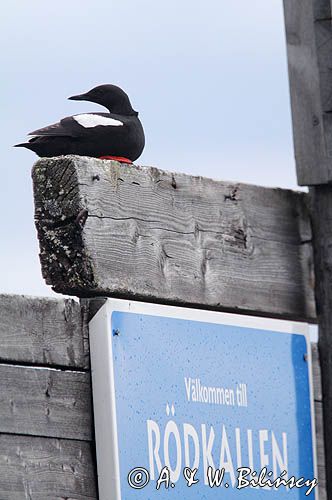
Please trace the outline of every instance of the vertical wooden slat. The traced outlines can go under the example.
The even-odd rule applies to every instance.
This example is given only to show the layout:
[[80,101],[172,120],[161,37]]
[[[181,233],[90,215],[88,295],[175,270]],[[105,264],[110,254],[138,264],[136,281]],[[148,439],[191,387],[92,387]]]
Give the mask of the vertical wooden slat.
[[284,0],[285,23],[286,31],[289,74],[293,124],[293,130],[298,184],[303,185],[316,185],[330,182],[332,178],[332,82],[331,74],[332,62],[332,42],[331,9],[330,0]]
[[332,495],[332,421],[331,417],[332,413],[332,189],[330,185],[311,187],[310,192],[312,204],[312,217],[314,240],[314,251],[316,282],[316,293],[317,311],[319,326],[319,339],[318,343],[319,349],[322,383],[323,416],[324,424],[326,467],[326,478],[328,497]]

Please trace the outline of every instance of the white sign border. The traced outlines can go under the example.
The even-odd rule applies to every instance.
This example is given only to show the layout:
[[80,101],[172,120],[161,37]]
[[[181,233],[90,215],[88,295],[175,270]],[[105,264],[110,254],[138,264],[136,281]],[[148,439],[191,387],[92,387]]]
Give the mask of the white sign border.
[[[112,298],[108,298],[105,303],[99,310],[89,323],[89,335],[92,381],[95,432],[99,495],[99,500],[122,500],[121,492],[117,424],[114,379],[112,347],[112,329],[110,319],[113,311],[128,312],[132,313],[166,317],[201,322],[237,326],[262,330],[263,335],[266,330],[284,333],[302,334],[305,338],[307,347],[310,395],[314,474],[317,479],[317,463],[315,422],[311,349],[308,324],[299,322],[212,311],[201,309],[194,309]],[[315,487],[315,500],[319,500],[318,493],[318,487]],[[106,331],[106,336],[99,333]]]

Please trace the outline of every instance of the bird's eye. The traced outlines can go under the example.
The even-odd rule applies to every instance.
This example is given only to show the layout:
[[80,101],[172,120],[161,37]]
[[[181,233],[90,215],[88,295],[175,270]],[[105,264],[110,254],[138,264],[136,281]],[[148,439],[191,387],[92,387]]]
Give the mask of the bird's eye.
[[93,92],[93,97],[96,98],[101,98],[103,96],[103,92],[99,89]]

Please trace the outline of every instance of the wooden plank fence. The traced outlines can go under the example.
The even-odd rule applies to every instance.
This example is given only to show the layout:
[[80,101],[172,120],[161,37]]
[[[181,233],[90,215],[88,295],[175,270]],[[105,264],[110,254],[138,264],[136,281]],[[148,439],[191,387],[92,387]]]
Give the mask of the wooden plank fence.
[[96,467],[92,420],[91,387],[89,365],[86,310],[73,300],[57,300],[8,295],[0,295],[0,500],[88,500],[97,499]]
[[[6,295],[0,295],[0,347],[1,354],[0,371],[0,500],[88,500],[97,499],[97,483],[91,397],[90,373],[85,361],[89,356],[87,340],[87,321],[103,301],[83,301],[82,305],[72,300],[55,300]],[[322,414],[322,395],[320,381],[320,371],[317,346],[312,344],[319,485],[321,500],[326,499]],[[54,321],[53,342],[50,342],[50,321]],[[63,349],[67,339],[71,354],[68,358]],[[48,352],[46,367],[44,362],[45,358],[35,353],[43,353],[46,348]],[[59,368],[59,346],[63,351],[61,368]],[[57,359],[57,368],[53,368],[51,359]],[[11,355],[7,349],[10,345]],[[71,322],[75,317],[75,325]]]

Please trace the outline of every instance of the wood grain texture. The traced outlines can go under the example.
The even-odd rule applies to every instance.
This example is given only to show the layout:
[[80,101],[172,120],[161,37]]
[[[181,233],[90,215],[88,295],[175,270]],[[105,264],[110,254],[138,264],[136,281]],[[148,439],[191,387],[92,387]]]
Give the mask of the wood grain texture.
[[12,295],[0,295],[0,361],[12,361],[16,363],[28,363],[42,365],[73,367],[85,369],[89,367],[89,360],[88,339],[83,335],[81,311],[80,304],[71,299],[59,300]]
[[321,500],[327,498],[326,485],[326,468],[325,459],[324,438],[323,415],[323,406],[322,402],[315,401],[315,417],[316,439],[317,467],[318,471],[318,477],[319,499]]
[[284,0],[284,6],[287,46],[289,76],[293,124],[293,131],[298,183],[302,185],[313,185],[326,183],[332,181],[332,80],[331,76],[332,58],[332,41],[331,8],[330,0]]
[[88,299],[84,298],[80,299],[80,303],[84,320],[84,323],[88,325],[88,324],[99,310],[105,303],[108,299],[104,297],[95,297],[97,298]]
[[311,345],[312,363],[312,368],[314,396],[314,400],[317,401],[322,402],[322,397],[321,376],[321,372],[319,358],[318,346],[316,343],[312,343]]
[[310,320],[315,318],[312,265],[311,230],[306,205],[306,194],[292,191],[214,181],[210,179],[166,172],[151,168],[127,167],[114,162],[71,156],[39,160],[33,170],[36,224],[40,243],[40,254],[44,279],[58,292],[83,296],[104,295],[200,307]]
[[317,459],[319,496],[320,500],[324,500],[327,498],[326,487],[326,473],[325,460],[324,437],[323,412],[322,392],[321,383],[321,373],[319,355],[318,347],[316,343],[311,343],[312,363],[313,380],[314,398],[315,420],[316,442],[316,447]]
[[90,374],[85,372],[65,371],[44,368],[15,366],[11,365],[0,365],[0,433],[10,433],[86,440],[90,440],[92,435],[91,393]]
[[316,275],[316,297],[319,328],[319,349],[322,383],[323,414],[324,418],[324,437],[326,461],[326,474],[328,497],[332,498],[332,422],[331,418],[332,410],[332,348],[331,335],[332,313],[332,254],[331,250],[332,246],[332,188],[330,185],[314,186],[310,189],[312,222],[314,234],[315,263]]
[[24,436],[15,436],[0,434],[0,500],[97,500],[97,494],[94,452],[90,443],[85,442]]

